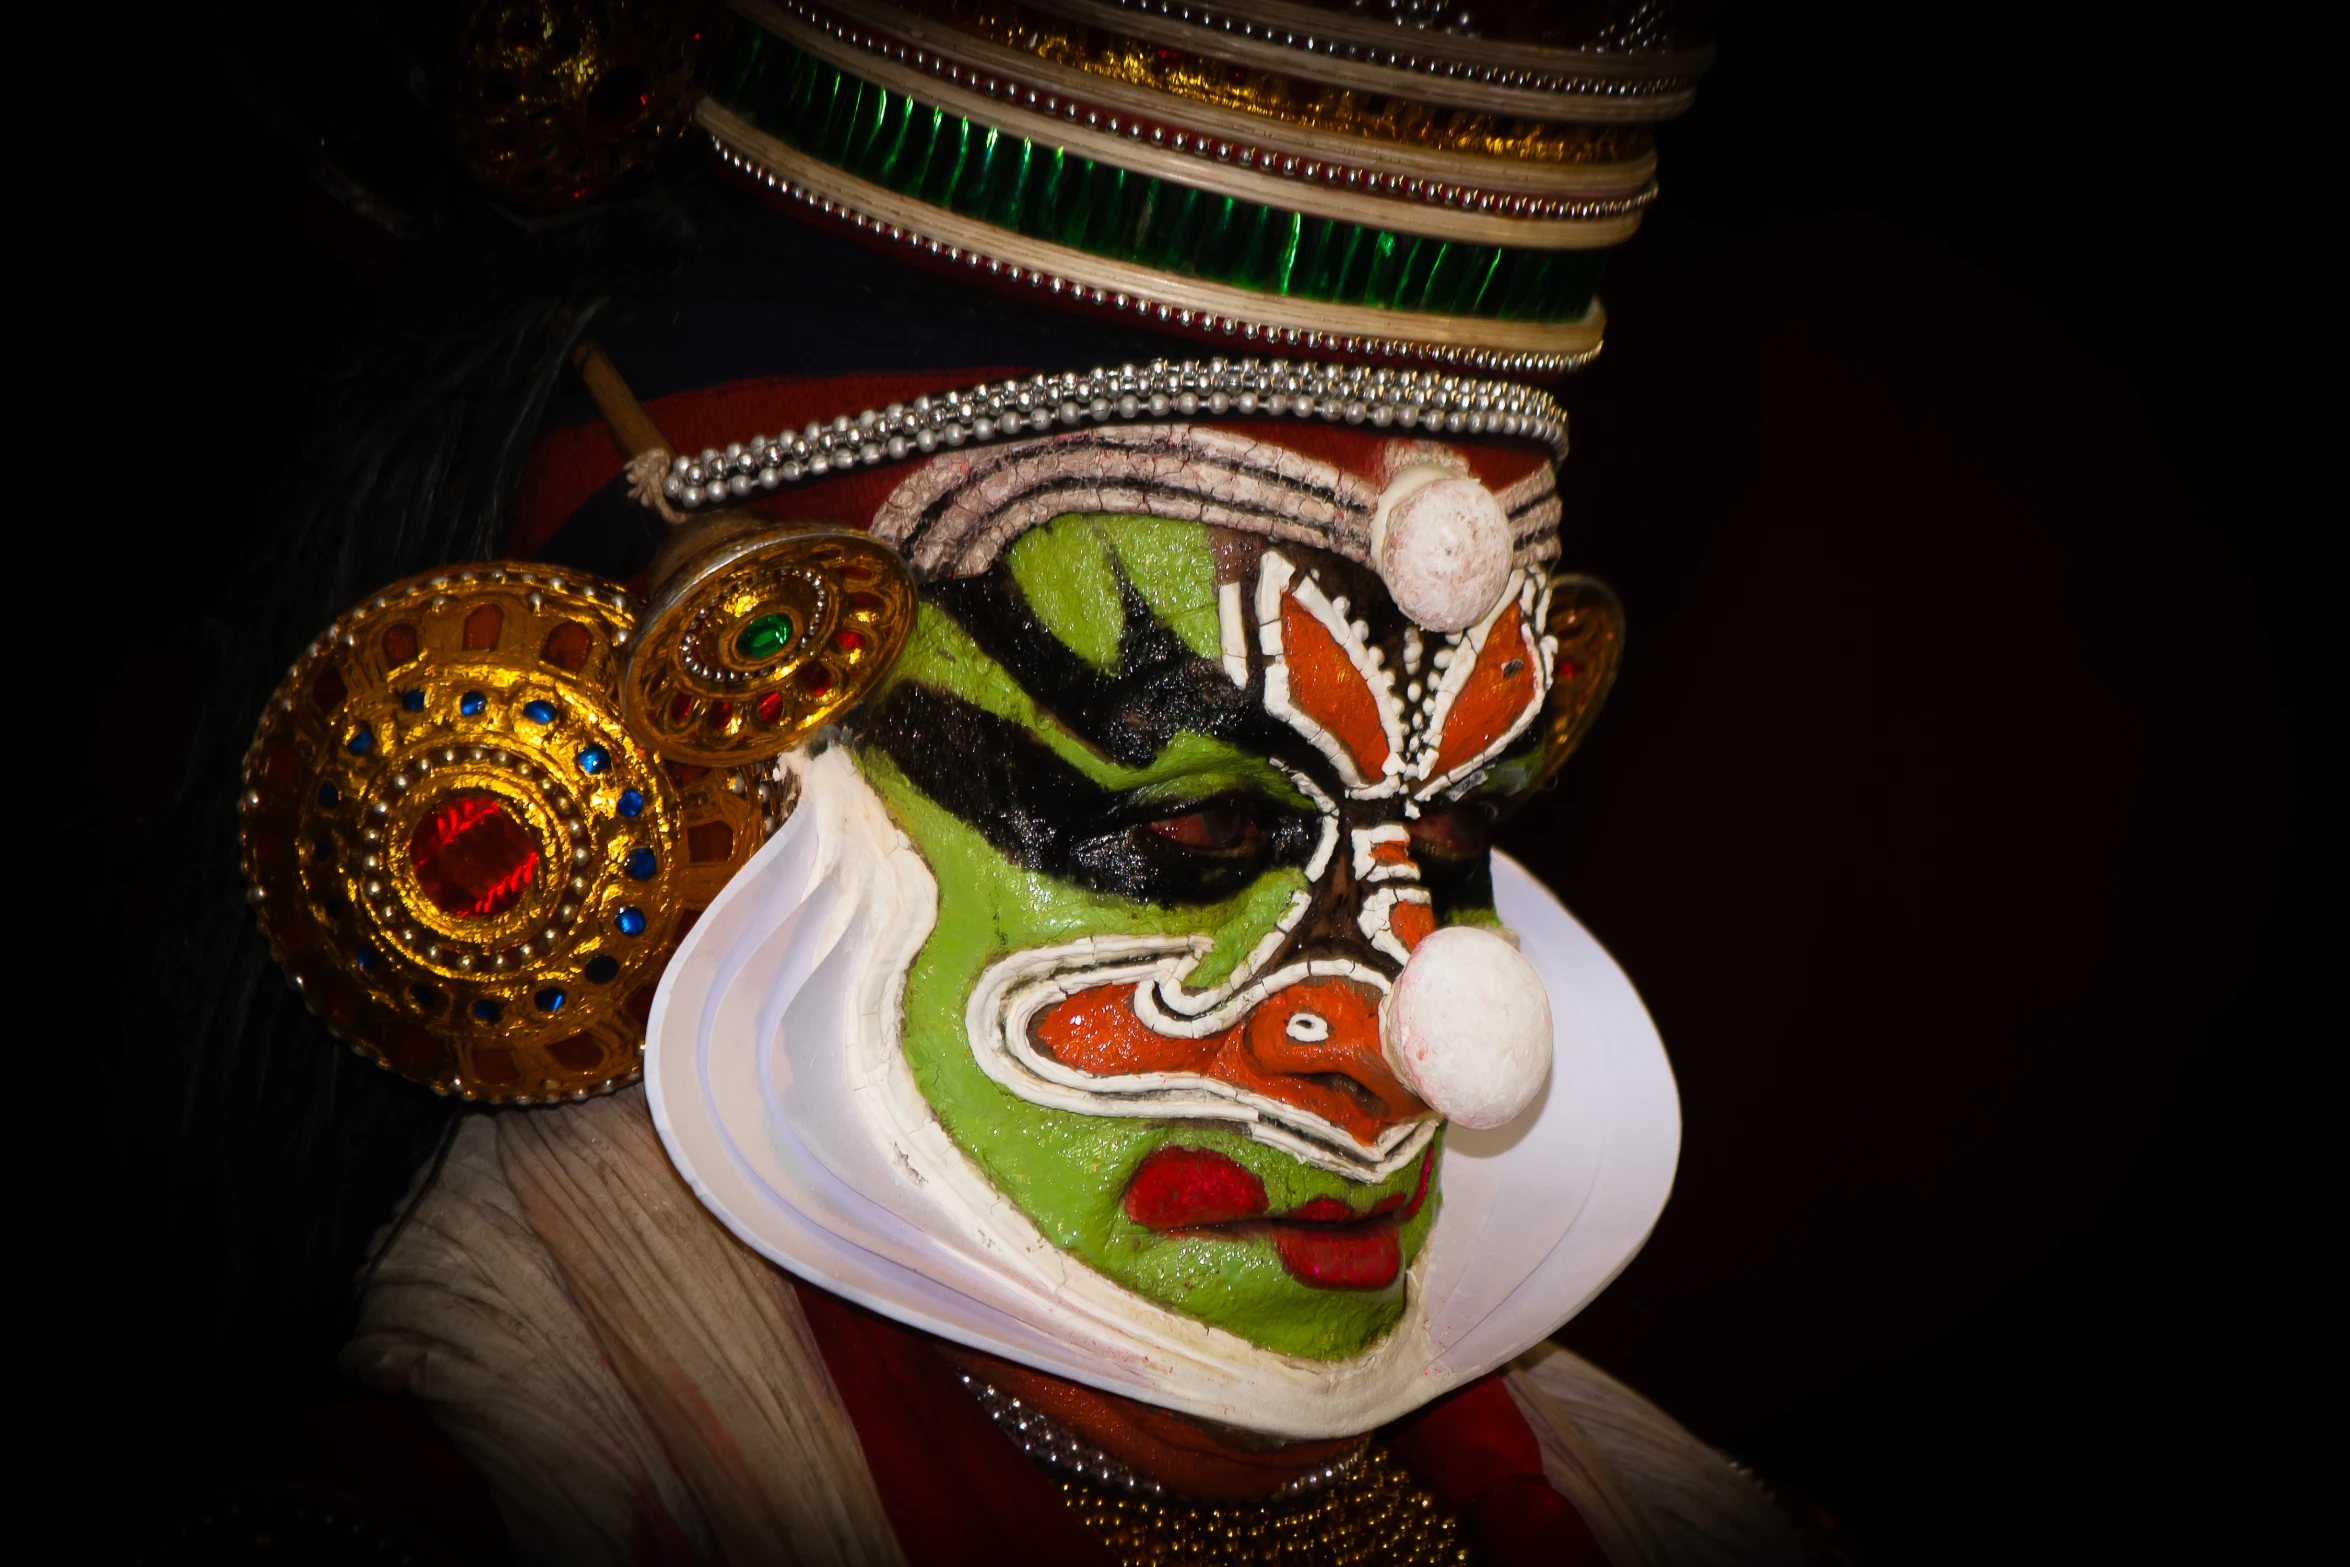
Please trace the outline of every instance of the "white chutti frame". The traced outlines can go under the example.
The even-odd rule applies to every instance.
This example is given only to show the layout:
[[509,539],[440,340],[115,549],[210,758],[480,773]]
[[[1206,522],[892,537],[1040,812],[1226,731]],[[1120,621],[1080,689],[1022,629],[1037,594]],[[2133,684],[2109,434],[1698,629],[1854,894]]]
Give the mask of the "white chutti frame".
[[803,1279],[923,1331],[1109,1392],[1283,1437],[1326,1438],[1368,1431],[1511,1359],[1561,1326],[1612,1280],[1644,1243],[1670,1192],[1680,1138],[1677,1097],[1657,1032],[1624,974],[1546,889],[1507,856],[1493,857],[1497,908],[1548,987],[1556,1026],[1554,1068],[1537,1104],[1497,1132],[1449,1131],[1437,1179],[1443,1206],[1407,1282],[1407,1309],[1396,1329],[1364,1355],[1332,1363],[1281,1355],[1137,1297],[1050,1243],[949,1139],[916,1087],[899,1047],[903,978],[936,919],[936,882],[840,748],[803,763],[798,809],[703,915],[667,971],[649,1020],[646,1077],[654,1120],[672,1159],[701,1200],[747,1245]]

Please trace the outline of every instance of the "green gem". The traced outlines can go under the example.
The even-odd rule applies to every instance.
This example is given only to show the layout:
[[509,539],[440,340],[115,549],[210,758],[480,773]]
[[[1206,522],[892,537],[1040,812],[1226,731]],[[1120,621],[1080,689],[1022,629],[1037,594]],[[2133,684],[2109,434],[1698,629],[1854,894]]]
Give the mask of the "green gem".
[[795,636],[795,626],[788,613],[776,612],[753,618],[740,629],[735,642],[736,653],[746,661],[757,662],[777,656],[790,646]]

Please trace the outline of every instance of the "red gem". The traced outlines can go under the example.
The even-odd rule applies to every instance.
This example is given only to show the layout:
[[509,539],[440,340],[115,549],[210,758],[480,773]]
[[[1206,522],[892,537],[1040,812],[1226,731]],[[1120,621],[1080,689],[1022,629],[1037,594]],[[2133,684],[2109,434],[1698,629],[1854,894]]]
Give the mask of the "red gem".
[[761,697],[755,707],[755,714],[762,723],[772,724],[778,722],[782,714],[784,703],[780,692],[770,691]]
[[706,716],[707,726],[714,730],[722,730],[731,718],[733,711],[733,704],[728,701],[719,701],[712,704]]
[[394,1067],[408,1076],[427,1079],[440,1076],[448,1067],[448,1052],[442,1042],[419,1026],[412,1024],[400,1024],[393,1029],[386,1054]]
[[582,668],[594,649],[594,637],[582,623],[568,620],[551,631],[542,647],[541,660],[574,673]]
[[688,846],[689,863],[710,863],[723,861],[731,856],[733,849],[733,831],[729,823],[720,820],[700,823],[690,827],[687,834]]
[[877,595],[867,592],[856,592],[848,595],[845,602],[846,609],[851,613],[864,614],[877,614],[884,608],[882,599]]
[[423,891],[442,911],[461,917],[488,917],[510,908],[532,883],[542,854],[531,834],[491,795],[462,791],[439,802],[419,823],[409,842],[411,861]]
[[854,630],[844,628],[837,633],[834,639],[835,647],[846,653],[855,653],[863,647],[864,639],[860,633]]
[[498,645],[502,631],[502,613],[496,605],[484,604],[473,610],[466,618],[463,628],[463,645],[467,650],[492,649]]
[[803,691],[811,695],[821,695],[830,690],[834,682],[831,673],[822,665],[812,662],[802,666],[796,677],[797,683]]
[[693,704],[691,699],[685,692],[679,692],[672,698],[669,708],[669,720],[672,726],[682,726],[691,715]]
[[330,664],[323,667],[313,681],[312,690],[313,698],[320,711],[330,713],[340,706],[347,696],[346,684],[339,670],[335,665]]
[[593,1035],[582,1033],[557,1041],[548,1047],[548,1053],[559,1065],[573,1072],[591,1071],[600,1064],[603,1058],[603,1047]]

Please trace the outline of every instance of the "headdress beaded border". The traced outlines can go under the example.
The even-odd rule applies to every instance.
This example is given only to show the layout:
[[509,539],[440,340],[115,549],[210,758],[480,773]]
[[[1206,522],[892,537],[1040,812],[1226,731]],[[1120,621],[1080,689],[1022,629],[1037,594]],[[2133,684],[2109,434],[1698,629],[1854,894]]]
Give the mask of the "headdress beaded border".
[[677,510],[689,512],[840,472],[1053,429],[1195,417],[1311,418],[1442,436],[1483,436],[1539,442],[1562,461],[1567,453],[1567,412],[1546,392],[1520,384],[1383,368],[1214,358],[1098,368],[972,387],[810,424],[799,434],[753,435],[746,440],[671,458],[660,481],[661,494]]

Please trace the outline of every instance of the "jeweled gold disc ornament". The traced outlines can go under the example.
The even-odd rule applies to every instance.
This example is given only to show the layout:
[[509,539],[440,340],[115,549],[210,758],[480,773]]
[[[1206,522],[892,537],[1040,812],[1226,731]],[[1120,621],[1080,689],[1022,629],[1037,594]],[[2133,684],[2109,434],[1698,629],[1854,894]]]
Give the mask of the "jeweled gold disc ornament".
[[729,27],[720,0],[472,0],[461,8],[448,54],[433,63],[434,106],[445,132],[473,175],[500,197],[535,210],[555,211],[589,202],[679,145]]
[[728,537],[681,565],[661,583],[645,613],[623,682],[622,707],[631,729],[663,755],[711,766],[744,766],[790,748],[868,694],[887,671],[913,628],[916,591],[903,563],[890,547],[853,529],[744,520],[757,529]]
[[1545,742],[1533,786],[1548,785],[1587,734],[1613,685],[1622,649],[1624,619],[1621,604],[1612,589],[1596,578],[1563,574],[1552,580],[1544,634],[1556,640],[1552,686],[1540,721]]
[[381,591],[331,625],[298,661],[273,696],[245,761],[240,827],[249,894],[271,948],[313,1010],[362,1055],[440,1093],[515,1105],[606,1091],[637,1077],[653,990],[678,938],[764,838],[770,785],[742,772],[663,762],[622,723],[617,689],[637,614],[624,591],[600,580],[513,562],[419,575]]

